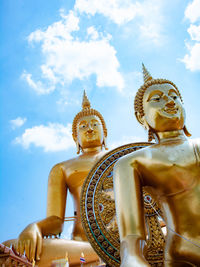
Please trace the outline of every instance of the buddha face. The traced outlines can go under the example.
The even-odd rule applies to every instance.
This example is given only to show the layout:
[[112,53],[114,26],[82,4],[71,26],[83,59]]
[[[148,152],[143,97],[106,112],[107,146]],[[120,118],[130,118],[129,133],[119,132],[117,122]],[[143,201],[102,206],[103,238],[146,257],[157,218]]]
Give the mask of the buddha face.
[[79,119],[77,126],[77,138],[80,145],[83,149],[86,148],[97,147],[102,145],[103,141],[103,136],[104,138],[103,131],[103,127],[100,120],[97,116],[93,115],[89,115],[91,116],[86,116]]
[[148,87],[144,94],[143,101],[143,108],[145,114],[143,118],[144,120],[144,124],[146,124],[152,128],[157,132],[171,131],[175,130],[179,130],[183,129],[185,117],[185,112],[179,96],[176,90],[172,85],[166,83],[164,84],[158,84]]

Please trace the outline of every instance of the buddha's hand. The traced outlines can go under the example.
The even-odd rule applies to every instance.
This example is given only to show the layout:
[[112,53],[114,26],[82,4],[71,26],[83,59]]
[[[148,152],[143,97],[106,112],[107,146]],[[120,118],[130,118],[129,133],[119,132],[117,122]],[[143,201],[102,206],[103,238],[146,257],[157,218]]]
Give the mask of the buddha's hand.
[[25,250],[25,253],[27,257],[30,261],[33,261],[33,259],[40,260],[40,256],[42,248],[42,234],[40,229],[37,224],[38,223],[35,223],[28,225],[21,233],[18,238],[17,246],[16,248],[18,252],[18,253],[23,254]]

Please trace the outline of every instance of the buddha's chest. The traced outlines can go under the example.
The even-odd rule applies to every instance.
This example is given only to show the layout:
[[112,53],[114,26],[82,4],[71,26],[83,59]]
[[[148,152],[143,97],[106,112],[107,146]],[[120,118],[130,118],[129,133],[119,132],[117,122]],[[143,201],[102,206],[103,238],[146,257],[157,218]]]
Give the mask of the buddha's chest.
[[95,157],[91,158],[81,159],[75,161],[68,166],[64,167],[63,169],[65,176],[67,187],[68,187],[70,191],[75,191],[73,190],[77,189],[82,186],[89,172],[97,161],[97,158],[93,158]]
[[200,180],[200,167],[197,162],[194,153],[193,149],[187,147],[181,146],[183,147],[177,147],[177,149],[173,149],[169,148],[165,149],[161,149],[158,151],[154,151],[154,156],[150,159],[145,159],[145,164],[140,165],[140,170],[144,179],[145,183],[159,190],[162,195],[171,195],[183,192],[190,189],[194,187],[196,183]]

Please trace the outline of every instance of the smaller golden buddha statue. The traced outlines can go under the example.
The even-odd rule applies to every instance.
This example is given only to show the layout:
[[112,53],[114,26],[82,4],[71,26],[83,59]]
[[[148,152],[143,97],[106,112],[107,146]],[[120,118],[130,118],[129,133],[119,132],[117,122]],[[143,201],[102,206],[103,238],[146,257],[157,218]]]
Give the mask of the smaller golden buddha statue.
[[[93,166],[102,156],[105,152],[103,148],[107,149],[106,144],[107,130],[105,122],[101,114],[96,110],[91,108],[90,103],[84,91],[82,106],[82,110],[74,117],[72,128],[72,135],[77,147],[77,154],[81,153],[79,156],[57,164],[53,167],[49,175],[48,186],[47,209],[47,215],[45,219],[28,225],[21,233],[17,240],[7,241],[3,244],[10,245],[12,244],[21,255],[25,252],[27,257],[32,261],[36,259],[36,264],[40,267],[45,267],[50,266],[53,260],[64,258],[67,252],[70,263],[74,266],[80,266],[80,256],[83,251],[87,262],[94,262],[98,261],[98,257],[88,242],[81,224],[80,205],[80,198],[82,185],[90,170]],[[76,216],[73,229],[72,240],[58,239],[44,239],[45,236],[57,235],[61,233],[63,228],[67,195],[69,191],[72,196],[74,204],[74,212]]]
[[155,139],[156,143],[123,157],[116,163],[114,171],[114,187],[116,207],[121,246],[121,266],[126,267],[149,266],[144,257],[145,240],[147,235],[145,228],[144,211],[143,207],[142,188],[147,188],[162,205],[164,213],[164,218],[167,228],[167,234],[166,238],[164,266],[182,267],[191,266],[200,266],[200,153],[200,140],[188,140],[186,137],[190,135],[185,126],[185,113],[181,96],[179,91],[175,84],[168,80],[164,79],[153,79],[143,64],[144,83],[137,92],[135,99],[135,114],[137,119],[149,133],[149,141]]

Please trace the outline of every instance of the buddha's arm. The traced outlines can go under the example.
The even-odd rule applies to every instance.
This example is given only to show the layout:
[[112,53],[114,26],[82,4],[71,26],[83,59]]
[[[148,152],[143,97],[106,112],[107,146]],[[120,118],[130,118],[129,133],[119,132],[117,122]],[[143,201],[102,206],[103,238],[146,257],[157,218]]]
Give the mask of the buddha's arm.
[[137,161],[134,161],[132,157],[125,157],[120,160],[116,163],[114,170],[114,186],[116,209],[117,217],[120,236],[121,248],[121,252],[122,266],[149,266],[145,260],[142,254],[142,249],[145,238],[144,213],[143,208],[142,187],[138,172],[136,166]]
[[[55,217],[55,224],[51,226],[47,225],[49,224],[47,223],[43,233],[44,235],[48,234],[48,231],[53,231],[52,235],[53,234],[58,234],[62,232],[62,228],[64,220],[66,203],[67,191],[67,187],[64,174],[61,166],[59,164],[55,166],[54,166],[50,173],[48,183],[48,187],[47,208],[47,218],[50,218]],[[51,229],[48,228],[51,227]],[[60,223],[57,222],[59,221]]]
[[47,217],[43,220],[31,224],[26,227],[19,236],[18,241],[17,250],[21,255],[25,251],[28,258],[31,260],[34,258],[39,259],[42,249],[42,237],[48,235],[56,235],[62,232],[62,230],[64,219],[67,190],[65,179],[61,166],[59,165],[54,166],[50,173],[49,177],[48,186],[47,212]]

